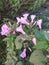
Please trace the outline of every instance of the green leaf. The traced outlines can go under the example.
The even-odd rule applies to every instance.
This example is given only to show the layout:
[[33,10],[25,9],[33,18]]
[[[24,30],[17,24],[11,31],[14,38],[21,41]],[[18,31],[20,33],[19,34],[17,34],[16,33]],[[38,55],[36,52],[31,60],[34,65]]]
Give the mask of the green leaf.
[[20,61],[15,65],[22,65],[24,64]]
[[9,44],[9,48],[14,49],[14,43],[12,42],[10,43]]
[[16,37],[15,42],[16,49],[21,49],[22,48],[22,44]]
[[40,31],[36,29],[33,30],[33,31],[36,37],[41,40],[45,39],[44,32],[42,31]]
[[9,37],[7,37],[2,40],[4,41],[9,41]]
[[40,42],[40,39],[37,43],[37,45],[32,48],[41,49],[46,49],[48,46],[47,42],[42,40]]
[[45,65],[46,61],[46,57],[44,56],[42,51],[40,50],[36,50],[33,52],[32,53],[29,60],[32,64],[37,65]]
[[47,49],[48,53],[49,51],[49,46]]
[[45,33],[44,32],[45,38],[48,42],[49,40],[49,34]]

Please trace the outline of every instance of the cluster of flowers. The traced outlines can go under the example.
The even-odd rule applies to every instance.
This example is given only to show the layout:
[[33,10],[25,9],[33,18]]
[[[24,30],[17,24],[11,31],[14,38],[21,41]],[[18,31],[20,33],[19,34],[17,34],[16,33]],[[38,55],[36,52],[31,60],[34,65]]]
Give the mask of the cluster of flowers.
[[[32,22],[28,22],[28,18],[29,14],[27,13],[23,14],[23,17],[19,18],[20,17],[16,17],[17,21],[16,25],[17,24],[20,24],[20,26],[18,26],[15,30],[14,32],[13,30],[13,34],[16,34],[16,32],[19,32],[23,34],[24,35],[27,33],[23,30],[22,26],[24,25],[29,26],[30,24],[35,25],[37,25],[41,31],[42,27],[41,24],[42,26],[42,19],[35,21],[34,20],[36,17],[36,15],[30,15],[31,21]],[[3,24],[1,28],[1,35],[3,35],[7,36],[7,34],[11,31],[11,27],[9,27],[5,24]],[[26,56],[26,47],[20,55],[20,57],[25,58]],[[36,45],[36,39],[35,36],[32,40],[33,44]],[[10,22],[9,21],[10,26],[12,26]],[[49,55],[46,56],[49,58]],[[30,50],[31,50],[31,49],[30,48]]]

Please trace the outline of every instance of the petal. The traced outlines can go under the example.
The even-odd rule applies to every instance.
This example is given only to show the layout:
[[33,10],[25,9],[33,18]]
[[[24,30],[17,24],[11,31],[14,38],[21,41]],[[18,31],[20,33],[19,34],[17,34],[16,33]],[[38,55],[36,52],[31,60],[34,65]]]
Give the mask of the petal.
[[23,17],[26,21],[29,14],[28,13],[24,13],[26,14],[23,14]]
[[29,24],[22,16],[21,18],[21,23],[26,25],[30,25]]
[[27,39],[23,38],[22,37],[22,41],[25,41]]
[[18,28],[16,28],[17,33],[18,32],[21,32],[23,34],[27,34],[23,31],[22,26],[21,24]]
[[42,28],[41,24],[42,26],[42,19],[41,19],[37,21],[37,26],[38,24],[40,30]]
[[22,53],[20,55],[21,58],[25,58],[26,56],[26,49],[24,49]]
[[49,31],[46,32],[49,34]]
[[17,20],[17,24],[21,23],[20,22],[20,18],[18,17],[16,17]]
[[13,34],[16,34],[15,30],[14,32],[13,30]]
[[49,55],[46,55],[47,58],[49,58]]
[[8,34],[11,29],[12,28],[10,28],[5,24],[3,24],[1,28],[1,35],[7,35],[7,32]]
[[31,15],[31,23],[33,23],[36,16],[37,15]]
[[35,36],[32,40],[33,44],[36,45],[37,44]]

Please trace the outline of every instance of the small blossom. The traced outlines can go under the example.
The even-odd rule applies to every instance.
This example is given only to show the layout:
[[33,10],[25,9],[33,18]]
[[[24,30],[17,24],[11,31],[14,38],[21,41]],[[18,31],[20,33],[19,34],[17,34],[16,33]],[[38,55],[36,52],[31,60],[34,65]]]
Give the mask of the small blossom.
[[22,41],[25,41],[27,39],[23,38],[22,37]]
[[46,32],[49,34],[49,31]]
[[25,25],[29,25],[29,24],[22,16],[21,18],[17,17],[17,24],[20,23]]
[[31,15],[31,23],[33,23],[36,16],[37,15]]
[[36,43],[36,39],[35,36],[32,40],[33,44],[36,45],[37,41]]
[[47,58],[49,58],[49,55],[46,55]]
[[16,31],[13,31],[13,34],[16,34]]
[[16,17],[17,21],[17,24],[19,24],[21,19],[18,17]]
[[43,31],[48,34],[49,34],[49,29],[48,31]]
[[1,35],[6,35],[7,37],[7,33],[9,33],[11,29],[12,28],[10,28],[5,24],[3,24],[1,28]]
[[21,16],[21,21],[20,22],[25,25],[29,25],[29,23],[22,17]]
[[23,31],[22,26],[21,24],[20,26],[16,28],[17,33],[18,32],[21,32],[23,34],[27,34]]
[[20,55],[21,58],[25,58],[26,56],[26,49],[24,49],[22,53]]
[[39,29],[43,28],[42,27],[41,24],[42,26],[42,19],[41,19],[37,21],[36,20],[38,27],[39,25]]
[[29,14],[28,13],[24,13],[26,14],[23,14],[23,17],[26,21]]

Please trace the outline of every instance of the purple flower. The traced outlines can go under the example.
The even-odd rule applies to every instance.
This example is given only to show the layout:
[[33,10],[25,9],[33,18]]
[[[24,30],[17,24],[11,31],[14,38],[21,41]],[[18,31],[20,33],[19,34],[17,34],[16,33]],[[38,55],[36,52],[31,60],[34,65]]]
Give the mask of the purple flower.
[[21,58],[25,58],[26,56],[26,49],[24,49],[22,53],[20,55]]
[[28,13],[24,13],[26,14],[23,14],[23,17],[26,21],[29,14]]
[[32,40],[33,44],[36,45],[37,43],[35,36]]
[[22,23],[20,24],[29,25],[28,21],[27,23],[27,20],[24,19],[26,18],[20,17],[22,18],[17,17],[17,24]]
[[16,31],[22,33],[23,34],[27,34],[23,31],[22,26],[21,24],[20,26],[16,28]]
[[42,26],[42,19],[41,19],[37,21],[36,20],[38,27],[39,25],[39,29],[43,28],[42,27],[41,24]]
[[36,16],[37,15],[31,15],[31,23],[33,23]]
[[10,32],[11,28],[9,27],[5,24],[3,24],[1,28],[1,35],[6,35],[6,37],[9,32]]

